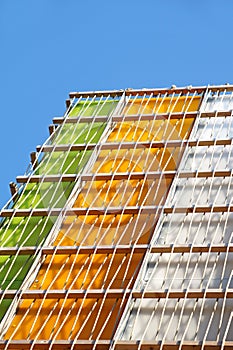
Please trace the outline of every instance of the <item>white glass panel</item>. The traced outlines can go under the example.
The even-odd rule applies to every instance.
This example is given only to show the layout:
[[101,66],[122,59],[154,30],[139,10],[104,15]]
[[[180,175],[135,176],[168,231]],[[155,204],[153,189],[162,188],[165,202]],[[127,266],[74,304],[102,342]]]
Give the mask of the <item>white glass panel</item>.
[[[128,320],[122,328],[120,340],[131,340],[145,339],[148,341],[169,341],[186,340],[199,341],[204,339],[209,340],[216,341],[218,336],[222,340],[233,308],[233,301],[228,299],[224,305],[222,299],[201,299],[197,300],[191,299],[176,299],[170,300],[160,299],[146,299],[142,300],[135,300],[128,316]],[[224,311],[224,316],[221,321],[221,316]],[[232,336],[228,337],[232,340]]]
[[222,93],[222,95],[218,96],[220,95],[209,96],[206,101],[206,102],[203,103],[200,110],[202,111],[200,112],[208,112],[221,111],[225,111],[232,110],[233,108],[233,95],[225,95],[225,97]]
[[231,203],[233,196],[233,179],[229,177],[223,178],[215,178],[211,177],[209,178],[194,178],[184,179],[184,178],[176,180],[176,185],[173,197],[169,201],[166,206],[185,207],[198,206],[221,205],[225,205]]
[[[233,303],[232,299],[190,298],[173,299],[167,297],[159,299],[132,299],[129,303],[116,334],[116,339],[151,341],[149,340],[163,341],[210,340],[214,341],[226,339],[233,340],[233,334],[225,334],[226,328],[232,329],[230,316],[233,309]],[[136,290],[145,291],[204,290],[233,288],[232,268],[233,264],[233,253],[225,252],[219,252],[193,253],[191,247],[189,253],[166,253],[158,254],[148,252],[134,286]],[[202,171],[231,170],[233,162],[232,146],[187,147],[164,207],[188,207],[232,204],[233,194],[233,182],[232,177],[210,177],[182,178],[178,175],[185,171]],[[197,213],[181,214],[175,213],[162,216],[152,238],[151,245],[201,245],[208,246],[233,243],[233,213],[211,212],[213,213]],[[217,140],[233,138],[233,120],[229,117],[198,118],[198,125],[194,128],[190,140]],[[233,96],[210,96],[201,111],[229,110],[233,108]]]
[[196,131],[193,135],[193,138],[200,140],[204,140],[220,138],[231,138],[233,135],[233,118],[228,116],[229,117],[222,117],[202,118],[200,119],[197,130]]
[[153,243],[162,244],[210,244],[228,243],[233,243],[233,213],[217,213],[209,213],[179,214],[174,214],[164,215],[163,222],[160,229],[155,237]]
[[[154,290],[179,289],[183,289],[226,288],[228,282],[231,277],[233,262],[233,253],[201,253],[203,254],[190,252],[184,254],[180,253],[166,254],[150,254],[146,266],[144,266],[140,273],[141,277],[135,286],[136,289]],[[228,287],[233,288],[233,281],[230,281]],[[226,261],[226,266],[224,265]]]
[[199,147],[195,147],[189,148],[184,162],[183,167],[180,171],[185,170],[195,171],[195,170],[199,171],[212,170],[229,170],[232,168],[233,160],[233,150],[231,146],[217,146],[203,147],[197,146]]

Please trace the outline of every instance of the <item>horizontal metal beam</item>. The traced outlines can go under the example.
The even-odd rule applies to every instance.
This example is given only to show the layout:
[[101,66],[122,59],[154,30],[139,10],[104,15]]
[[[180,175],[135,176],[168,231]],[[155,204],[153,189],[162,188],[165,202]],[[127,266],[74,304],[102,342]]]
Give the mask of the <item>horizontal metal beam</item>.
[[148,250],[152,253],[157,253],[161,254],[166,253],[208,253],[233,252],[233,244],[198,245],[157,245],[155,246],[145,245],[129,245],[107,246],[50,246],[40,247],[34,246],[12,247],[0,247],[0,256],[9,256],[17,254],[20,255],[32,255],[36,253],[39,253],[47,255],[74,255],[78,253],[81,254],[114,254],[112,253],[121,254],[130,254],[131,252],[143,254]]
[[[113,340],[95,340],[81,339],[73,341],[74,340],[56,340],[52,339],[46,340],[35,340],[0,340],[0,349],[2,350],[6,349],[13,350],[31,350],[33,345],[33,350],[70,350],[71,348],[74,350],[109,350],[113,344]],[[114,341],[114,349],[117,350],[183,350],[233,350],[233,341],[217,341],[204,341],[206,342],[198,341],[164,341],[162,344],[161,341],[131,340],[126,340],[122,341]]]
[[220,85],[195,87],[191,86],[183,87],[173,87],[169,88],[153,89],[134,89],[126,91],[126,96],[133,95],[149,95],[153,94],[155,95],[167,93],[167,94],[171,94],[175,93],[176,94],[180,93],[184,94],[191,93],[197,92],[196,93],[200,94],[206,91],[206,90],[214,92],[220,92],[227,91],[225,92],[233,91],[233,85],[228,84],[226,85]]
[[133,115],[115,115],[110,118],[107,116],[87,116],[89,117],[82,116],[63,118],[65,117],[59,117],[53,118],[53,123],[56,124],[64,124],[62,123],[68,124],[85,123],[102,122],[106,122],[110,120],[112,122],[116,122],[143,121],[158,120],[189,119],[196,118],[197,114],[199,113],[200,118],[226,117],[232,115],[232,111],[217,111],[213,112],[191,112],[175,113],[147,114],[137,115],[139,114]]
[[[124,91],[126,96],[135,96],[154,95],[165,94],[165,93],[169,94],[173,94],[184,93],[182,94],[192,93],[196,92],[196,93],[200,94],[206,91],[207,87],[197,87],[187,86],[185,87],[178,87],[160,88],[150,89],[152,88],[134,89],[119,90],[101,91],[96,91],[74,92],[70,92],[69,95],[70,98],[77,98],[84,97],[82,98],[93,97],[99,97],[104,96],[102,97],[113,96],[121,96]],[[227,86],[229,90],[230,85],[227,85]],[[219,89],[221,89],[221,86],[219,86]]]
[[174,147],[180,147],[183,143],[183,145],[187,143],[187,141],[178,140],[166,141],[168,142],[162,141],[140,142],[111,142],[101,143],[77,144],[69,145],[65,144],[57,145],[38,145],[36,148],[37,152],[51,152],[72,151],[78,151],[99,149],[104,150],[121,150],[134,149],[153,148]]
[[149,341],[143,340],[145,341],[140,342],[140,348],[138,340],[130,341],[117,341],[114,349],[119,350],[176,350],[232,350],[233,341],[215,342],[217,341],[204,341],[206,342],[198,341],[162,341],[164,342],[158,341]]
[[53,123],[56,124],[61,124],[64,122],[67,124],[86,123],[101,122],[105,122],[109,121],[114,122],[119,122],[140,121],[161,120],[186,119],[191,119],[196,117],[198,112],[182,112],[184,113],[178,112],[180,113],[172,113],[150,114],[137,114],[123,115],[125,114],[119,115],[113,115],[112,117],[106,116],[92,116],[84,117],[86,116],[69,117],[65,118],[63,117],[59,117],[53,118]]
[[176,174],[178,178],[197,178],[220,177],[227,177],[232,176],[233,172],[232,170],[218,170],[216,171],[179,171],[181,172],[174,171],[152,172],[138,172],[106,173],[84,174],[47,175],[39,175],[19,176],[18,175],[16,179],[18,183],[29,183],[52,182],[71,182],[76,181],[78,177],[83,181],[97,181],[120,180],[134,180],[149,179],[170,178],[172,179]]
[[69,95],[70,99],[84,97],[82,98],[93,97],[113,97],[122,96],[124,92],[124,90],[122,89],[118,90],[112,90],[96,91],[92,91],[74,92],[70,92]]
[[157,206],[145,206],[141,207],[129,206],[124,208],[122,207],[112,207],[106,208],[102,207],[82,208],[81,207],[77,208],[54,208],[48,209],[50,208],[44,209],[40,208],[36,209],[4,209],[0,211],[0,217],[9,217],[13,216],[17,217],[40,216],[58,216],[61,212],[68,216],[77,215],[101,215],[105,214],[112,215],[116,215],[124,213],[125,214],[137,214],[142,211],[148,214],[156,213]]
[[16,181],[19,183],[31,183],[50,182],[74,182],[81,175],[71,174],[66,174],[62,175],[34,175],[24,176],[26,175],[16,177]]
[[225,117],[232,116],[233,112],[233,110],[223,111],[219,111],[217,110],[213,112],[201,112],[200,115],[201,118],[206,118],[221,117]]
[[104,150],[123,150],[133,149],[156,148],[163,148],[165,147],[170,148],[174,148],[182,146],[187,146],[191,147],[200,146],[210,146],[217,145],[215,146],[223,145],[223,146],[232,144],[232,139],[220,139],[216,140],[174,140],[162,141],[140,142],[110,142],[102,143],[78,144],[70,145],[66,144],[56,145],[38,145],[36,148],[37,152],[50,152],[73,151],[78,151],[99,149]]
[[105,290],[101,289],[83,290],[72,289],[68,290],[41,290],[43,289],[33,290],[30,289],[26,290],[0,290],[0,297],[3,297],[5,299],[12,299],[16,296],[20,296],[21,299],[62,299],[66,298],[71,299],[81,299],[85,298],[90,299],[97,299],[105,297],[110,299],[114,299],[121,298],[125,295],[131,296],[136,299],[147,298],[152,299],[169,298],[173,299],[182,298],[209,298],[213,299],[218,298],[233,298],[233,289],[212,289],[204,290],[206,289],[198,290],[193,289],[183,290],[166,290],[144,291],[139,291],[127,289],[128,290],[120,289],[111,289]]
[[227,84],[225,85],[202,86],[198,86],[194,87],[192,86],[180,87],[158,88],[129,89],[123,90],[96,91],[74,92],[70,92],[69,95],[70,98],[77,98],[81,97],[85,98],[89,97],[114,96],[121,96],[125,90],[125,96],[133,96],[140,95],[138,96],[151,95],[158,95],[167,93],[168,94],[177,94],[181,93],[183,94],[192,93],[197,92],[195,93],[201,94],[208,90],[214,92],[222,92],[227,91],[225,92],[233,91],[233,85]]
[[30,182],[34,183],[45,182],[67,182],[76,181],[77,177],[83,181],[97,181],[120,180],[126,180],[131,179],[129,180],[154,179],[164,177],[169,178],[173,178],[177,172],[173,171],[168,171],[166,172],[137,172],[107,173],[83,174],[56,175],[40,176],[41,175],[22,176],[18,176],[16,179],[18,183],[25,183]]
[[186,214],[193,213],[228,212],[233,212],[233,205],[218,205],[216,206],[204,206],[182,207],[142,206],[111,207],[107,208],[101,207],[83,208],[79,207],[69,208],[66,209],[64,208],[40,209],[42,208],[34,209],[2,209],[0,212],[0,217],[26,217],[30,216],[35,217],[42,216],[57,216],[62,213],[67,216],[78,215],[126,215],[149,214],[154,214],[163,213],[165,214],[182,213]]

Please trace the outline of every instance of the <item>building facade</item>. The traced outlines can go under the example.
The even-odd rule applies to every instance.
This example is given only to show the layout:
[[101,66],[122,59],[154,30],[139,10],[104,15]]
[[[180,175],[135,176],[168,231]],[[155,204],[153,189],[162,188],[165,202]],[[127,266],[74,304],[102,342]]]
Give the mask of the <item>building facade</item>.
[[233,115],[233,85],[219,86],[109,91],[97,92],[70,93],[64,118],[55,118],[50,128],[50,137],[31,154],[31,164],[25,175],[17,177],[17,185],[11,183],[12,198],[1,211],[0,279],[1,287],[0,314],[0,349],[114,349],[118,350],[139,349],[145,350],[166,349],[233,349],[233,178]]

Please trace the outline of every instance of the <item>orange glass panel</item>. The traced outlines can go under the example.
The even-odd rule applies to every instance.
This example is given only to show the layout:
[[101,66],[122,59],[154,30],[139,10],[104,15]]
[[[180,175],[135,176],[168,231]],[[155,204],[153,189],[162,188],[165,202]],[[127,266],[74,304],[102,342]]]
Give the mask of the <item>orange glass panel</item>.
[[184,111],[188,112],[197,111],[200,103],[200,96],[189,96],[191,97],[183,96],[173,96],[175,97],[155,98],[151,98],[148,103],[148,99],[130,99],[123,113],[128,115],[139,114],[143,113],[144,114],[158,113],[163,114],[172,112],[173,113],[184,112]]
[[[112,299],[91,299],[81,300],[69,299],[65,301],[61,299],[59,300],[45,300],[43,309],[40,309],[41,304],[40,300],[30,301],[32,300],[24,300],[19,309],[7,333],[5,338],[9,338],[10,335],[14,334],[13,339],[33,339],[46,340],[53,338],[57,340],[68,339],[74,339],[78,334],[78,339],[96,339],[100,334],[100,339],[111,339],[115,329],[125,305],[125,301]],[[18,328],[16,327],[24,318],[25,314],[27,315],[22,327]]]
[[85,246],[90,245],[99,245],[132,244],[138,242],[140,238],[140,243],[148,243],[148,237],[153,229],[154,225],[157,220],[156,210],[154,214],[143,214],[143,209],[140,215],[127,214],[103,215],[76,216],[68,217],[62,227],[59,236],[60,238],[59,245],[63,245],[67,237],[77,245]]
[[181,139],[186,138],[190,131],[194,118],[178,119],[172,119],[166,118],[158,120],[140,121],[140,116],[138,116],[139,121],[117,123],[109,136],[107,142],[130,142],[134,141],[141,142],[146,141],[177,140]]
[[69,255],[61,255],[47,256],[32,286],[32,289],[88,289],[102,289],[111,288],[116,289],[125,288],[129,288],[135,278],[135,271],[137,271],[140,265],[143,254],[136,253],[131,256],[130,254],[89,254],[91,255],[82,254],[67,256]]

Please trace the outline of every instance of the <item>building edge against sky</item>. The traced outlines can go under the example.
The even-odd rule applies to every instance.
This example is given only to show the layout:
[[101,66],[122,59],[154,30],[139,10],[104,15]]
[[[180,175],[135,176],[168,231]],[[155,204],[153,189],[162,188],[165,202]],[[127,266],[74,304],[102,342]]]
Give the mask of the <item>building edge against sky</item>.
[[233,128],[233,85],[173,88],[70,93],[64,117],[54,119],[50,128],[50,137],[31,154],[31,164],[25,175],[17,176],[17,184],[11,184],[12,198],[1,211],[0,280],[1,285],[0,316],[0,349],[214,349],[233,349],[233,289],[232,268],[233,256],[232,231],[233,217],[232,150]]

